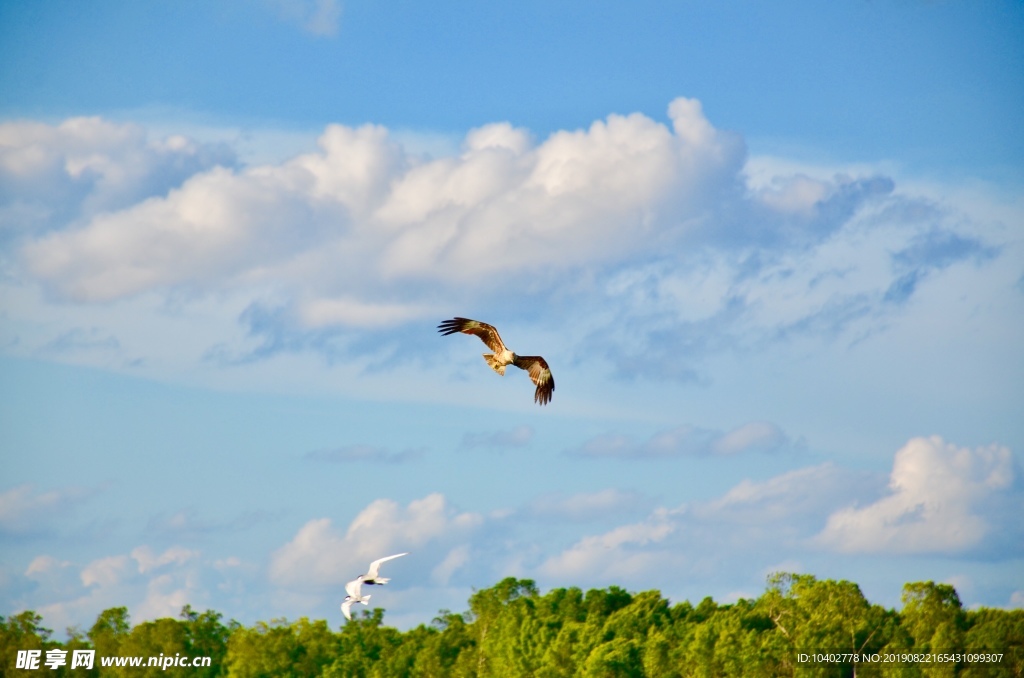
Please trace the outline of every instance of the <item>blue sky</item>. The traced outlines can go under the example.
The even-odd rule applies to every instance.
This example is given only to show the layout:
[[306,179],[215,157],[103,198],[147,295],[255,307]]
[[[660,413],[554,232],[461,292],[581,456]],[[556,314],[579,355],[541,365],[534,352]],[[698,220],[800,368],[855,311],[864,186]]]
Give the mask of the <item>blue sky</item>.
[[[374,599],[400,628],[428,621],[440,608],[462,610],[471,591],[513,574],[550,586],[656,588],[674,600],[755,596],[775,569],[857,580],[873,601],[897,606],[904,581],[954,582],[967,605],[1024,605],[1020,407],[1024,377],[1024,143],[1018,129],[1024,106],[1024,12],[1019,3],[920,2],[636,3],[498,3],[222,2],[0,3],[0,446],[0,599],[4,610],[36,609],[53,628],[89,624],[104,607],[128,604],[136,621],[208,606],[243,621],[309,615],[339,622],[343,584],[378,556],[411,551],[388,566],[393,582]],[[435,324],[456,314],[493,322],[516,352],[545,355],[559,384],[550,407],[536,407],[525,374],[491,374],[475,337],[438,337]]]

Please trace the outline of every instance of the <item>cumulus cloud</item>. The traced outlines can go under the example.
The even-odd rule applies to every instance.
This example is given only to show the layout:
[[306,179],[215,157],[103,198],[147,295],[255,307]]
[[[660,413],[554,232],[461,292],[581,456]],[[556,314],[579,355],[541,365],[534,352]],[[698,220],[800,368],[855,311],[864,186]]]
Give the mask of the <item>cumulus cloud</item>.
[[711,444],[711,451],[715,454],[727,456],[754,450],[775,450],[789,440],[777,426],[769,422],[752,422],[717,437]]
[[0,122],[0,235],[5,241],[12,237],[61,228],[86,221],[103,212],[120,210],[151,197],[162,195],[196,173],[217,165],[234,166],[235,156],[226,146],[200,143],[177,134],[158,140],[149,139],[144,129],[137,125],[116,123],[98,118],[71,118],[58,125],[29,121]]
[[801,174],[773,178],[771,184],[754,190],[743,223],[718,235],[738,243],[757,243],[764,247],[777,247],[783,245],[808,245],[816,243],[836,231],[867,203],[889,196],[894,189],[893,180],[880,176],[856,177],[839,174],[828,180],[814,179]]
[[55,628],[88,627],[103,609],[123,605],[128,606],[133,623],[167,616],[176,617],[184,605],[202,606],[208,603],[215,592],[235,610],[239,610],[238,599],[245,590],[242,580],[252,580],[253,568],[245,566],[236,556],[206,562],[198,551],[175,544],[163,550],[141,545],[126,553],[118,553],[93,559],[83,565],[44,554],[32,558],[22,578],[35,586],[23,591],[5,589],[2,604],[9,609],[34,609],[42,615],[47,625]]
[[26,263],[33,274],[54,284],[63,295],[78,301],[104,301],[135,294],[154,288],[180,284],[199,287],[240,272],[260,259],[267,266],[291,253],[301,241],[291,224],[310,221],[307,206],[284,195],[283,188],[256,176],[241,182],[226,168],[217,168],[191,178],[166,198],[154,198],[122,211],[100,213],[83,228],[53,233],[25,246]]
[[444,586],[448,584],[454,573],[460,569],[469,561],[470,555],[470,548],[468,544],[462,544],[451,549],[439,564],[432,569],[431,574],[431,578],[436,584]]
[[70,561],[62,561],[48,555],[40,555],[33,559],[30,563],[25,572],[26,575],[30,576],[52,571],[58,569],[65,568],[71,565]]
[[674,507],[656,507],[642,520],[621,525],[601,533],[583,537],[567,548],[545,559],[538,567],[538,573],[556,580],[600,584],[615,583],[642,586],[654,575],[664,581],[666,572],[706,575],[729,565],[740,552],[746,565],[764,558],[765,562],[777,562],[781,548],[786,554],[807,549],[808,536],[820,529],[825,515],[834,507],[871,491],[870,478],[827,464],[791,471],[763,481],[744,480],[719,497],[710,500],[690,502]]
[[[271,582],[290,589],[304,589],[343,585],[356,573],[362,572],[371,561],[390,553],[416,551],[419,562],[430,562],[430,554],[440,550],[449,552],[461,543],[483,523],[482,515],[470,513],[460,513],[449,504],[443,495],[435,493],[411,502],[404,507],[389,499],[380,499],[373,502],[357,515],[342,534],[329,518],[314,519],[302,526],[293,538],[272,555],[269,571]],[[445,572],[455,567],[452,561],[440,571]]]
[[146,595],[134,608],[134,613],[143,619],[152,619],[166,617],[177,617],[185,605],[195,603],[199,597],[198,592],[193,579],[187,577],[181,582],[178,577],[171,574],[164,574],[153,577],[146,585]]
[[868,505],[845,507],[832,513],[817,540],[825,546],[845,553],[966,553],[994,540],[1015,542],[1022,535],[1018,527],[1020,511],[1024,508],[1024,495],[1020,491],[1012,455],[1008,448],[996,445],[971,449],[956,446],[937,436],[912,439],[896,453],[890,478],[888,495]]
[[566,451],[568,455],[590,458],[620,458],[625,459],[644,458],[651,459],[691,455],[708,456],[728,456],[756,451],[763,452],[777,452],[793,445],[792,441],[775,425],[769,422],[752,422],[727,432],[718,431],[688,426],[682,426],[656,433],[644,442],[638,443],[625,436],[617,434],[603,434],[586,441],[580,447]]
[[[758,587],[766,571],[830,567],[836,552],[891,559],[890,555],[940,552],[968,562],[984,549],[998,549],[1011,559],[1019,553],[1021,496],[1011,454],[1002,446],[961,448],[935,437],[912,439],[895,454],[888,490],[883,474],[855,471],[830,462],[798,468],[766,478],[746,478],[713,498],[658,505],[636,492],[612,488],[574,494],[544,494],[514,509],[484,515],[457,509],[440,493],[402,504],[385,498],[373,501],[344,525],[325,517],[308,521],[269,557],[266,570],[224,553],[211,557],[177,544],[163,549],[144,544],[127,552],[98,558],[83,567],[49,555],[34,557],[20,579],[47,592],[43,600],[32,605],[53,625],[81,623],[110,605],[130,604],[134,618],[176,614],[181,606],[219,596],[218,610],[250,609],[255,618],[267,618],[266,605],[291,615],[318,610],[324,589],[339,587],[381,555],[409,551],[411,555],[391,564],[397,587],[389,590],[392,604],[401,598],[404,614],[428,614],[414,600],[421,591],[444,589],[453,597],[438,606],[462,605],[469,586],[487,586],[503,576],[532,577],[547,585],[657,587],[673,597],[683,590],[705,596],[719,580],[722,594],[737,590],[737,580]],[[740,427],[719,439],[756,439],[757,428]],[[966,566],[952,569],[972,579],[979,577]],[[261,603],[246,609],[243,605],[257,596]]]
[[685,517],[691,536],[702,540],[717,541],[723,546],[772,549],[782,546],[791,549],[807,549],[809,536],[821,529],[825,516],[836,507],[863,497],[874,498],[876,491],[873,474],[853,472],[830,463],[793,470],[762,481],[742,480],[719,498],[686,505]]
[[643,522],[620,526],[604,534],[585,537],[563,552],[546,560],[539,568],[541,572],[548,576],[571,580],[581,578],[615,581],[623,579],[633,581],[639,575],[665,566],[670,562],[684,560],[680,554],[672,554],[670,550],[660,546],[677,528],[668,512],[660,510]]
[[[1024,535],[1018,521],[1024,502],[1011,452],[1004,446],[959,447],[936,436],[912,439],[896,452],[887,490],[879,474],[846,469],[831,462],[797,469],[762,480],[744,479],[716,498],[654,508],[646,518],[583,537],[554,555],[545,555],[536,572],[559,581],[643,584],[647,577],[669,570],[703,576],[729,568],[739,552],[747,565],[759,562],[761,570],[777,565],[781,556],[803,562],[817,561],[822,554],[837,553],[888,556],[935,553],[971,557],[984,553],[1001,558],[1018,557]],[[603,499],[614,504],[620,499],[609,493]],[[579,498],[587,504],[596,497]]]
[[[141,128],[97,119],[72,119],[58,126],[11,122],[0,134],[8,143],[0,153],[0,221],[18,233],[9,252],[12,290],[42,290],[37,299],[75,309],[142,309],[166,322],[168,307],[217,306],[239,331],[207,341],[196,360],[233,368],[284,353],[316,353],[332,362],[371,354],[372,369],[420,359],[425,365],[438,351],[414,339],[410,329],[452,307],[501,306],[508,317],[561,327],[565,354],[586,360],[603,359],[619,377],[706,383],[710,378],[702,361],[715,352],[745,350],[802,336],[861,337],[905,310],[905,302],[963,260],[988,265],[1002,256],[1005,244],[976,232],[971,217],[902,191],[893,178],[871,168],[817,171],[749,158],[741,137],[715,128],[695,99],[678,98],[669,104],[665,121],[638,114],[612,114],[581,129],[556,131],[543,140],[502,121],[467,131],[458,149],[431,156],[381,125],[326,126],[315,150],[280,161],[240,166],[226,149],[177,136],[152,142]],[[134,358],[149,351],[106,323],[51,321],[26,296],[13,321],[44,330],[15,337],[38,352],[88,362],[119,351]],[[337,13],[336,3],[284,3],[302,23]]]
[[[213,290],[235,282],[265,280],[269,272],[316,286],[294,292],[298,318],[312,324],[343,323],[368,313],[357,282],[370,266],[391,280],[478,281],[488,276],[559,271],[617,258],[644,249],[657,233],[682,233],[734,179],[743,159],[742,143],[710,126],[696,101],[679,99],[670,106],[673,129],[641,115],[611,116],[585,130],[559,132],[535,146],[525,132],[502,123],[470,132],[460,157],[424,161],[406,152],[383,128],[370,125],[355,129],[332,124],[320,139],[320,150],[283,163],[236,171],[222,166],[198,172],[166,195],[93,216],[79,226],[37,239],[24,248],[24,260],[31,274],[65,296],[87,302],[115,299],[154,289],[186,285]],[[416,311],[406,302],[396,305],[401,318]]]
[[128,576],[131,571],[130,557],[123,555],[114,555],[94,560],[82,569],[80,576],[83,585],[87,587],[96,586],[109,588],[121,583],[124,577]]
[[162,567],[169,564],[181,565],[199,556],[199,552],[178,546],[170,547],[161,554],[157,554],[148,546],[141,546],[134,549],[131,553],[131,557],[136,560],[139,573],[145,573]]
[[110,588],[137,578],[137,575],[144,575],[173,564],[180,566],[198,557],[199,552],[178,546],[173,546],[158,554],[153,551],[151,547],[144,545],[133,549],[129,555],[119,554],[94,560],[81,569],[80,576],[82,584],[87,587],[98,586],[102,588]]

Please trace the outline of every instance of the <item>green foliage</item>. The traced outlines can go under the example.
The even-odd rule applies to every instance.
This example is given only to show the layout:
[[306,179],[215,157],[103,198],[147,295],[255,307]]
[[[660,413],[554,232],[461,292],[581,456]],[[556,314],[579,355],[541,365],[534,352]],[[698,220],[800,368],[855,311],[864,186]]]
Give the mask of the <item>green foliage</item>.
[[983,608],[979,610],[967,612],[965,616],[966,625],[968,629],[965,635],[965,649],[971,652],[1005,653],[1004,661],[997,666],[969,665],[960,675],[966,678],[978,678],[983,677],[1000,678],[1014,676],[1019,677],[1024,676],[1024,608],[1008,611]]
[[[403,632],[384,625],[383,609],[364,610],[334,632],[324,620],[276,620],[247,627],[234,622],[225,625],[219,612],[198,612],[186,605],[178,619],[160,619],[131,626],[126,607],[104,610],[86,634],[71,629],[67,643],[53,642],[39,615],[29,611],[0,620],[1,677],[38,675],[38,671],[14,669],[17,650],[96,649],[97,661],[93,671],[75,670],[75,676],[185,676],[247,678],[345,677],[350,678],[482,678],[493,677],[582,678],[657,678],[895,677],[960,676],[967,678],[1024,676],[1024,610],[964,609],[953,587],[929,582],[906,584],[900,612],[870,604],[854,582],[817,579],[809,574],[772,574],[761,597],[724,606],[707,597],[695,607],[687,601],[672,606],[656,590],[631,594],[618,587],[588,590],[555,588],[542,596],[533,581],[510,578],[472,594],[466,614],[443,611],[429,624]],[[1001,664],[942,663],[815,663],[798,661],[800,653],[966,652],[1003,653]],[[212,657],[211,667],[99,667],[101,656],[162,656]],[[73,675],[63,666],[48,675]]]
[[332,633],[323,619],[311,623],[307,618],[301,618],[296,622],[290,624],[284,619],[273,620],[270,624],[259,622],[252,628],[239,627],[230,636],[225,663],[228,670],[227,675],[240,678],[298,678],[306,676],[319,676],[323,670],[341,656],[342,644],[337,634]]
[[88,637],[96,651],[97,655],[112,656],[118,655],[121,643],[127,638],[131,630],[128,611],[126,607],[108,608],[100,614],[88,633]]
[[18,650],[45,650],[48,646],[47,641],[52,631],[41,626],[42,618],[33,611],[25,611],[7,618],[0,616],[0,650],[3,663],[0,667],[0,676],[30,676],[37,675],[38,671],[19,669],[15,668]]
[[225,662],[231,629],[221,623],[222,614],[209,610],[201,614],[194,611],[190,605],[186,605],[180,615],[185,634],[185,642],[188,655],[194,657],[200,656],[211,657],[211,667],[191,668],[189,675],[199,678],[213,678],[226,674]]
[[[167,657],[188,656],[189,652],[186,630],[178,620],[166,618],[136,625],[120,643],[118,653],[125,656]],[[144,678],[155,678],[159,676],[167,676],[171,678],[182,678],[191,674],[192,668],[170,667],[165,671],[161,666],[146,667],[107,667],[108,675],[124,678],[131,676],[140,676]]]

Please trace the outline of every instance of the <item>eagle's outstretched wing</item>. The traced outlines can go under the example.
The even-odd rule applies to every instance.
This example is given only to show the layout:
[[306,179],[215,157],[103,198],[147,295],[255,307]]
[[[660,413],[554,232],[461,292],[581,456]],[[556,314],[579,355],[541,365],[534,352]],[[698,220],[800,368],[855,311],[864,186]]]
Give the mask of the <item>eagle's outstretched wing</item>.
[[517,356],[513,364],[517,367],[527,371],[531,379],[536,386],[535,397],[535,402],[541,405],[545,405],[551,401],[553,392],[555,388],[555,383],[549,367],[543,357],[537,356]]
[[458,332],[476,335],[496,354],[502,353],[506,348],[498,332],[492,325],[471,319],[457,317],[450,320],[443,321],[438,327],[439,332],[446,336]]

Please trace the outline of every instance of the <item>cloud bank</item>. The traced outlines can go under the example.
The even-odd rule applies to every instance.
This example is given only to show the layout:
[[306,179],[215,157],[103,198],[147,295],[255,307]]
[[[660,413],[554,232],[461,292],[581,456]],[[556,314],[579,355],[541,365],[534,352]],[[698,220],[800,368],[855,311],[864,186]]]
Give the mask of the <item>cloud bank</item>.
[[[431,160],[411,156],[380,126],[329,126],[319,141],[320,150],[277,165],[236,170],[221,164],[195,173],[163,195],[88,216],[81,224],[27,242],[22,253],[27,271],[61,297],[88,302],[107,301],[185,285],[206,291],[269,279],[290,281],[299,295],[295,318],[309,327],[399,321],[415,314],[415,309],[366,298],[370,271],[399,289],[401,283],[478,281],[490,276],[556,273],[642,251],[660,234],[685,234],[733,183],[745,156],[739,139],[712,129],[695,100],[678,99],[669,107],[672,129],[641,115],[611,116],[585,130],[558,133],[536,146],[525,131],[501,122],[469,132],[459,157]],[[88,121],[70,121],[36,145],[98,145],[90,134],[73,132]],[[12,173],[25,172],[29,151],[14,141],[8,164]],[[68,159],[63,173],[51,162],[52,181],[78,176]],[[395,309],[389,313],[371,312],[367,304]]]
[[934,436],[911,439],[895,453],[889,478],[828,463],[801,467],[760,480],[746,478],[715,498],[679,503],[656,501],[637,492],[613,487],[571,494],[546,493],[506,510],[477,512],[460,509],[439,492],[403,504],[387,498],[376,499],[348,518],[319,517],[306,520],[287,540],[255,562],[213,551],[218,545],[209,542],[202,550],[177,542],[158,549],[146,544],[79,564],[45,553],[35,556],[19,576],[4,572],[9,607],[38,589],[44,592],[33,605],[51,625],[81,623],[108,606],[130,604],[135,621],[176,614],[182,605],[226,605],[265,618],[270,610],[288,611],[290,616],[334,609],[342,586],[380,556],[408,551],[411,555],[391,564],[387,601],[377,600],[410,624],[431,618],[438,603],[459,610],[470,590],[510,576],[535,578],[542,586],[624,586],[633,590],[656,588],[672,596],[691,589],[704,595],[722,581],[760,586],[757,577],[774,570],[833,565],[834,557],[863,559],[866,565],[888,566],[897,558],[915,558],[902,571],[916,572],[937,553],[944,555],[965,588],[980,575],[968,566],[982,557],[986,567],[1013,566],[1023,557],[1019,514],[1024,501],[1013,453],[1004,446],[961,447]]
[[[458,308],[502,308],[502,319],[559,329],[565,355],[601,359],[618,378],[706,383],[705,358],[721,351],[744,351],[807,337],[854,341],[883,330],[928,288],[965,266],[992,271],[969,285],[1012,289],[1021,272],[1005,262],[1019,248],[1003,229],[977,220],[934,197],[902,192],[893,177],[869,169],[831,171],[751,160],[739,135],[718,129],[706,118],[697,99],[672,100],[664,122],[639,114],[607,116],[583,129],[556,131],[543,140],[502,121],[467,131],[457,155],[432,157],[415,152],[384,126],[327,126],[317,150],[277,163],[241,166],[228,147],[174,136],[153,140],[140,127],[84,117],[60,123],[14,122],[0,124],[0,220],[6,276],[0,287],[12,310],[4,343],[16,352],[101,364],[149,365],[154,352],[170,351],[167,360],[236,369],[284,353],[320,353],[333,363],[360,361],[374,370],[409,361],[429,362],[439,348],[424,348],[407,329]],[[174,331],[192,348],[186,356],[123,327],[117,317],[141,313]],[[212,339],[205,318],[231,324]]]
[[[703,359],[718,352],[752,350],[771,342],[806,337],[857,339],[884,328],[930,286],[964,265],[993,270],[1015,246],[995,224],[991,227],[930,196],[901,191],[894,178],[869,168],[829,171],[751,160],[739,135],[715,128],[694,98],[671,101],[664,122],[641,114],[612,114],[582,129],[558,131],[541,140],[503,121],[467,131],[458,154],[434,156],[417,153],[382,125],[327,126],[315,151],[270,164],[240,165],[229,147],[173,136],[153,141],[141,127],[79,117],[54,126],[31,121],[0,124],[0,220],[6,276],[0,288],[13,312],[5,344],[23,353],[101,362],[119,354],[132,365],[155,363],[156,342],[118,328],[118,314],[145,314],[204,347],[193,360],[233,368],[287,353],[317,353],[334,360],[373,356],[376,368],[414,359],[426,363],[439,349],[423,349],[406,330],[457,308],[501,308],[503,317],[562,329],[565,355],[601,359],[621,378],[704,382]],[[235,323],[212,341],[206,325],[188,312]],[[1004,266],[997,272],[1009,290],[1021,275]],[[57,309],[84,310],[80,321]]]

